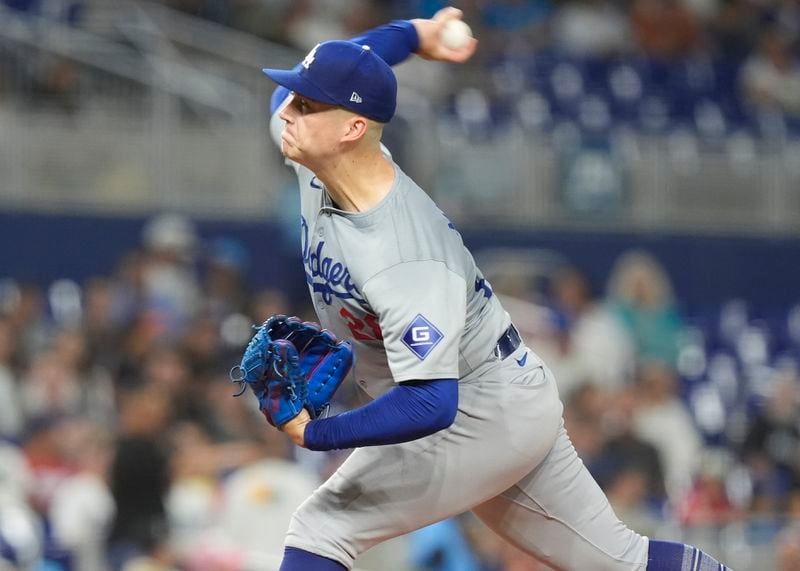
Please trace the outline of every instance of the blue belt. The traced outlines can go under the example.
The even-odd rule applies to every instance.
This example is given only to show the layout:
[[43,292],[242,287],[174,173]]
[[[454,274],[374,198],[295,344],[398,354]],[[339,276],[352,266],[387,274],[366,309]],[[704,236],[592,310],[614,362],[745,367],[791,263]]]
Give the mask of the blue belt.
[[515,352],[522,342],[521,337],[517,329],[512,323],[499,339],[494,349],[494,353],[501,361]]

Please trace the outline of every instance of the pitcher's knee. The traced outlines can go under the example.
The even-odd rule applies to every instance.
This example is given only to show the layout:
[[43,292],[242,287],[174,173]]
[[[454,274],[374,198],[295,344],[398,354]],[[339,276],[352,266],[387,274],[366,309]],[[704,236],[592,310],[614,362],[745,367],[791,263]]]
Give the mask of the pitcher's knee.
[[348,539],[346,527],[334,519],[335,514],[318,509],[314,504],[312,496],[297,509],[291,519],[285,541],[285,546],[299,548],[341,563],[348,569],[352,567],[357,554],[352,542]]

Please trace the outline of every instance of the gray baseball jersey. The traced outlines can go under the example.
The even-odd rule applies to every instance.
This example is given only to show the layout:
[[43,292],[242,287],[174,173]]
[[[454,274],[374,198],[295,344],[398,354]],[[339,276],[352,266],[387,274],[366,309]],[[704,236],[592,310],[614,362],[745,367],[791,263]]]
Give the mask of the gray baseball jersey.
[[[356,346],[356,380],[373,398],[392,388],[393,383],[416,379],[459,378],[459,404],[455,422],[446,429],[412,442],[356,449],[329,480],[294,513],[285,545],[310,551],[351,567],[358,555],[378,543],[470,509],[502,537],[557,568],[603,571],[644,571],[648,540],[625,527],[616,517],[604,495],[581,462],[563,428],[561,405],[552,373],[524,343],[503,360],[493,352],[510,321],[455,229],[427,195],[395,165],[395,182],[382,202],[363,213],[338,210],[313,172],[293,163],[300,183],[303,264],[320,323]],[[272,133],[278,141],[282,121],[273,115]]]
[[306,278],[320,323],[341,337],[354,340],[357,357],[356,374],[359,383],[373,398],[391,388],[394,382],[463,377],[489,356],[498,338],[509,325],[510,320],[464,246],[458,232],[427,195],[395,165],[396,176],[393,186],[381,203],[366,212],[357,213],[338,210],[313,174],[305,167],[298,167],[302,210],[302,249]]

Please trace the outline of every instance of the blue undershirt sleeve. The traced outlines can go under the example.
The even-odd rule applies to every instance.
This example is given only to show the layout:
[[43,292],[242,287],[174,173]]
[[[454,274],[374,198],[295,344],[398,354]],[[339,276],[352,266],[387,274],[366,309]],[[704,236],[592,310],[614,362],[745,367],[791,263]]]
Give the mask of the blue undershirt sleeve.
[[415,440],[434,433],[451,425],[455,418],[458,404],[458,381],[454,379],[413,381],[400,384],[367,405],[329,418],[311,421],[305,428],[304,437],[306,449],[319,451],[391,444]]
[[419,49],[419,38],[415,26],[409,20],[395,20],[385,25],[374,28],[349,40],[353,42],[367,45],[387,63],[392,66],[402,62]]

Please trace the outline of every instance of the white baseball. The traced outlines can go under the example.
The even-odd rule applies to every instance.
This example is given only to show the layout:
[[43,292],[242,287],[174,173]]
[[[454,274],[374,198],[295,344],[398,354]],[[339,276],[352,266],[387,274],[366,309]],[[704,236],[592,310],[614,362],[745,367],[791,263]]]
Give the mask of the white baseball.
[[442,42],[447,48],[455,50],[462,49],[473,36],[471,28],[464,21],[456,19],[451,19],[446,22],[443,27],[441,33],[441,38]]

